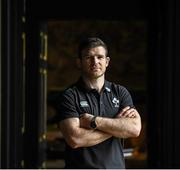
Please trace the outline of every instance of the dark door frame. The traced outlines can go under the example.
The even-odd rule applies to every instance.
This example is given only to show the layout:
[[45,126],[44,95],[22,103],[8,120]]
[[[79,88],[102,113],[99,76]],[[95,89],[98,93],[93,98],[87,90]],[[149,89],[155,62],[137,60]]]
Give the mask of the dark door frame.
[[148,152],[149,168],[180,168],[180,163],[179,154],[180,150],[178,130],[180,127],[179,120],[180,122],[180,116],[178,107],[178,103],[180,92],[179,85],[179,81],[180,67],[179,69],[180,61],[180,53],[178,47],[180,44],[180,11],[179,13],[180,4],[178,0],[167,0],[162,3],[160,0],[153,3],[151,9],[149,27],[149,41],[148,74],[148,114]]
[[[63,4],[56,1],[43,3],[39,1],[40,3],[31,4],[31,11],[33,11],[34,17],[32,21],[36,18],[39,20],[58,19],[95,19],[126,20],[136,18],[146,19],[148,23],[148,52],[147,67],[148,65],[147,96],[148,113],[147,120],[148,124],[147,128],[148,150],[148,167],[157,168],[169,168],[180,167],[180,163],[178,154],[180,150],[180,145],[178,145],[178,132],[180,116],[178,106],[178,100],[180,92],[179,88],[178,76],[180,72],[178,65],[180,65],[178,46],[180,43],[180,13],[178,9],[180,6],[180,2],[177,0],[168,0],[161,2],[161,0],[150,0],[146,2],[140,0],[138,1],[129,0],[123,1],[119,4],[119,1],[111,2],[103,1],[98,4],[96,1],[96,9],[90,2],[88,6],[82,2],[80,7],[77,2],[64,1]],[[43,8],[39,7],[43,4]]]
[[1,124],[0,122],[1,128],[1,149],[0,153],[1,155],[0,168],[21,168],[23,161],[23,131],[22,133],[23,125],[23,91],[23,49],[22,34],[24,30],[24,24],[22,20],[24,13],[23,9],[24,4],[23,0],[1,0],[1,9],[2,9],[1,13],[2,17],[1,26],[1,59]]

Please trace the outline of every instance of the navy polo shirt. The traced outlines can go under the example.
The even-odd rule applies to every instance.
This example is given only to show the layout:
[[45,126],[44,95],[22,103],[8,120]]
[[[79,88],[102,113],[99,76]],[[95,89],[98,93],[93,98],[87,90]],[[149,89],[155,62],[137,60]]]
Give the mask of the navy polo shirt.
[[[116,116],[119,111],[123,108],[127,106],[134,107],[132,99],[130,94],[125,87],[105,80],[102,92],[100,94],[94,89],[88,89],[82,79],[80,78],[77,83],[74,84],[68,88],[62,93],[57,101],[58,115],[58,120],[60,121],[69,118],[78,117],[84,113],[88,113],[93,115],[112,118]],[[66,168],[76,168],[80,169],[81,168],[103,168],[108,169],[121,168],[125,168],[125,166],[123,154],[123,150],[120,139],[115,137],[112,137],[101,143],[94,146],[88,147],[84,147],[73,149],[67,145],[65,155],[66,153],[65,160]]]

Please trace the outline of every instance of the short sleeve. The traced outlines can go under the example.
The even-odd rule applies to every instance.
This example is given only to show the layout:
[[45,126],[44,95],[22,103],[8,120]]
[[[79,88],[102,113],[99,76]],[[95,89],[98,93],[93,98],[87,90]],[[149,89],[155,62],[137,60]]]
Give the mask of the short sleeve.
[[134,107],[135,107],[133,103],[133,100],[130,93],[129,92],[124,86],[120,86],[119,88],[120,100],[121,101],[120,104],[120,109],[121,109],[127,106]]
[[69,118],[75,117],[79,117],[79,113],[77,111],[76,106],[76,102],[75,97],[72,91],[66,91],[62,93],[57,99],[56,104],[57,114],[56,116],[58,120],[59,121]]

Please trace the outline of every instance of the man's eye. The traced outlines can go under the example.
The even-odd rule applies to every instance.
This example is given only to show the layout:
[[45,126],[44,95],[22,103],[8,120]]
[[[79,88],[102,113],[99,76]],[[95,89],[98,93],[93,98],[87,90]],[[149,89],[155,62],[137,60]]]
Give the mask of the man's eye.
[[98,59],[104,59],[106,57],[102,56],[98,56]]
[[90,59],[92,57],[90,56],[85,56],[86,59]]
[[88,55],[83,58],[88,59],[92,59],[96,58],[100,60],[104,59],[106,57],[104,56],[100,56],[102,55],[96,56],[94,56]]

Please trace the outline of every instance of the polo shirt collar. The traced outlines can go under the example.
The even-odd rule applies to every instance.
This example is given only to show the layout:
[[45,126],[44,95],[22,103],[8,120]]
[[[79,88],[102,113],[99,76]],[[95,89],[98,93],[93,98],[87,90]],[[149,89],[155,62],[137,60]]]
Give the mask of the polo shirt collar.
[[[90,89],[86,86],[85,82],[84,82],[82,77],[81,76],[77,82],[77,86],[79,87],[83,90],[87,92],[89,92],[95,89]],[[104,85],[102,90],[104,91],[111,92],[110,83],[109,81],[105,80]]]

